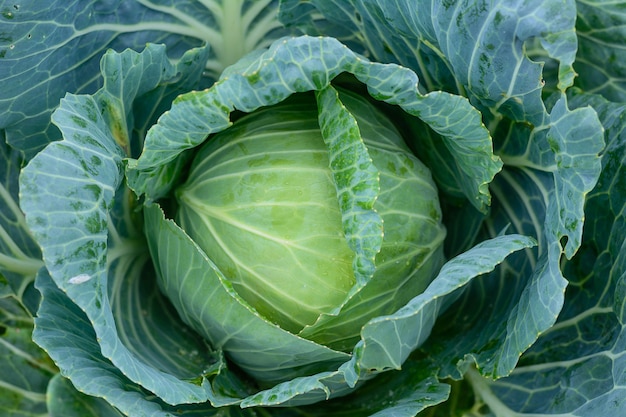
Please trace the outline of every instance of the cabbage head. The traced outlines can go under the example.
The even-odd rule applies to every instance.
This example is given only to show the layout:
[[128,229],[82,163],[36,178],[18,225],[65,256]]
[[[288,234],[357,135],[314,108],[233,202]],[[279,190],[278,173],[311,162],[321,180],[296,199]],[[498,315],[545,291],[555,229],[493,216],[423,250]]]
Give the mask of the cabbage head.
[[[318,121],[318,109],[313,95],[301,93],[279,104],[258,110],[237,120],[233,126],[209,139],[195,156],[187,181],[176,190],[178,205],[176,220],[215,265],[240,298],[259,315],[283,329],[334,349],[350,352],[360,337],[360,329],[370,318],[392,313],[424,290],[443,263],[442,243],[445,235],[436,188],[428,168],[411,153],[395,125],[370,102],[344,90],[339,98],[354,117],[367,153],[359,156],[367,170],[376,170],[380,190],[371,210],[380,217],[382,227],[374,229],[383,237],[380,249],[376,251],[371,277],[356,278],[359,273],[358,257],[347,238],[352,212],[341,189],[342,176],[360,177],[366,175],[355,155],[343,155],[325,144]],[[175,283],[177,276],[162,279],[163,290],[178,303],[179,312],[191,323],[201,323],[197,330],[214,343],[221,343],[202,323],[202,316],[211,314],[212,305],[195,302],[215,290],[208,282],[192,292]],[[222,342],[226,354],[236,339],[247,337],[244,331]],[[291,355],[290,349],[274,357],[278,364]],[[348,142],[339,137],[335,147],[345,147]]]

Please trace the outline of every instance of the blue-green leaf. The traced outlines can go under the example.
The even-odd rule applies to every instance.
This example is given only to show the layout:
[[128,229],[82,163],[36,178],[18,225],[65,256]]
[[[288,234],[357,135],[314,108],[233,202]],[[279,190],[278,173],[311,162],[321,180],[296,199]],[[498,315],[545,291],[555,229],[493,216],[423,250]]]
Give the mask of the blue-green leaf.
[[44,269],[37,277],[37,288],[42,292],[42,303],[36,323],[35,341],[45,347],[54,361],[59,365],[62,375],[70,380],[77,391],[70,389],[69,382],[63,379],[53,378],[47,392],[48,409],[53,416],[63,416],[74,415],[87,416],[92,413],[98,416],[117,416],[121,414],[134,417],[171,417],[180,415],[189,416],[211,416],[217,411],[209,405],[202,404],[170,406],[150,392],[130,380],[121,372],[120,368],[104,357],[92,323],[83,311],[60,290]]
[[93,93],[103,85],[99,70],[100,59],[109,48],[120,52],[127,48],[142,50],[148,42],[168,45],[168,56],[178,60],[188,49],[209,44],[210,54],[201,65],[206,68],[204,85],[208,85],[219,76],[222,69],[231,64],[246,53],[286,34],[276,17],[277,0],[231,2],[219,0],[205,2],[169,0],[163,1],[118,0],[106,1],[50,0],[43,9],[36,0],[2,3],[0,14],[0,81],[4,87],[0,93],[0,129],[5,130],[8,143],[31,156],[53,140],[60,139],[60,131],[51,123],[50,116],[66,92],[77,94]]
[[[66,303],[74,303],[85,311],[98,338],[102,354],[114,363],[127,377],[151,390],[170,403],[204,402],[209,397],[206,389],[186,380],[191,376],[186,366],[168,358],[169,352],[198,342],[195,335],[186,337],[181,333],[159,351],[157,340],[141,340],[151,347],[142,351],[133,348],[132,342],[145,335],[141,315],[141,303],[132,302],[129,310],[120,295],[130,296],[133,292],[121,290],[125,287],[137,290],[138,277],[142,274],[147,252],[136,224],[132,196],[122,186],[123,158],[132,146],[130,133],[133,129],[130,104],[141,99],[142,95],[162,91],[173,78],[199,73],[193,59],[182,59],[183,66],[172,65],[167,58],[164,47],[148,46],[142,55],[129,50],[121,54],[110,53],[103,61],[106,82],[104,89],[94,96],[67,95],[52,119],[63,133],[64,140],[52,143],[29,162],[20,177],[21,203],[29,226],[42,249],[47,268],[56,285],[67,293]],[[194,362],[194,378],[209,368],[214,359],[201,353],[196,359],[187,354],[184,362]],[[148,321],[157,327],[159,322],[182,328],[179,321],[153,315]],[[134,313],[137,319],[133,321],[114,317],[118,314]],[[52,356],[57,346],[48,346],[45,337],[41,343]],[[64,373],[77,385],[76,378],[69,369],[63,368]],[[192,50],[187,55],[202,54],[203,50]],[[144,352],[153,350],[152,357],[142,357]],[[206,365],[198,368],[198,362]]]
[[533,247],[536,243],[533,239],[518,235],[506,235],[482,242],[471,249],[447,262],[427,289],[394,314],[373,319],[365,325],[362,331],[362,349],[357,358],[359,369],[376,370],[391,369],[400,369],[403,362],[413,350],[422,344],[430,334],[447,296],[464,287],[475,277],[490,272],[510,254],[521,249]]
[[597,185],[588,195],[585,209],[588,219],[585,223],[581,248],[573,258],[563,264],[563,274],[569,281],[563,309],[556,324],[546,331],[521,358],[519,364],[510,376],[496,381],[485,379],[475,374],[470,375],[477,392],[491,409],[509,413],[552,415],[558,414],[585,417],[598,415],[617,416],[623,411],[626,388],[623,369],[626,365],[625,347],[624,292],[624,278],[626,274],[626,258],[624,208],[626,142],[624,134],[624,105],[611,103],[599,96],[578,93],[569,100],[574,108],[586,108],[589,104],[595,108],[604,127],[607,145],[602,157],[602,171]]
[[601,171],[601,160],[598,156],[604,147],[603,129],[596,113],[592,108],[580,108],[573,110],[568,110],[566,100],[564,96],[557,101],[550,114],[550,128],[548,134],[548,141],[555,154],[556,170],[554,177],[555,184],[553,201],[547,214],[546,224],[557,238],[568,237],[565,249],[565,255],[570,259],[581,245],[584,214],[583,209],[586,196],[596,184]]

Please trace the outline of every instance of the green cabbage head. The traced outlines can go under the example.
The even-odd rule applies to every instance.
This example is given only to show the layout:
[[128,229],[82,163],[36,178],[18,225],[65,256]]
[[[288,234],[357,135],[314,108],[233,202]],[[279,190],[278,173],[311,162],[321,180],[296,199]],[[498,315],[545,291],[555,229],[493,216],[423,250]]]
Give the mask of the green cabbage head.
[[[428,168],[415,157],[392,122],[367,99],[340,89],[340,102],[354,117],[360,138],[355,143],[340,137],[329,147],[321,132],[317,105],[313,94],[297,94],[279,104],[263,108],[242,117],[230,128],[211,137],[195,156],[186,181],[175,191],[177,202],[176,221],[214,264],[226,286],[234,292],[232,300],[241,302],[273,326],[340,352],[350,352],[360,337],[361,327],[371,318],[394,312],[424,290],[443,263],[442,241],[445,235],[436,187]],[[176,277],[161,275],[161,285],[189,324],[228,354],[244,343],[248,332],[259,332],[258,328],[245,328],[224,340],[222,332],[212,332],[204,320],[216,307],[204,302],[215,290],[213,282],[201,282],[193,290],[175,283]],[[349,228],[378,219],[377,226],[369,229],[379,236],[358,240]],[[247,359],[243,369],[263,380],[267,375],[258,372],[259,365]],[[294,356],[288,347],[274,357],[276,366]],[[374,254],[371,268],[363,268],[363,252]],[[352,246],[382,241],[374,250]],[[354,203],[354,198],[374,196],[371,208],[366,200]],[[342,190],[349,181],[356,182],[352,189]],[[269,334],[265,346],[277,344]]]

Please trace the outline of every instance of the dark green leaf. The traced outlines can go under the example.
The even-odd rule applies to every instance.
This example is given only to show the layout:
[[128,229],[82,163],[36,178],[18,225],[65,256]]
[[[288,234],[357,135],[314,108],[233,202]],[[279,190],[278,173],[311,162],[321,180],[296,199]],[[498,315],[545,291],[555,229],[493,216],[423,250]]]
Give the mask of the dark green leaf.
[[92,397],[81,393],[74,388],[70,381],[57,374],[50,382],[47,393],[48,399],[48,409],[50,417],[120,417],[124,415],[105,401],[100,398]]
[[612,2],[597,0],[591,1],[576,1],[577,13],[577,20],[576,27],[579,43],[578,52],[574,66],[577,73],[576,83],[584,92],[599,94],[609,100],[620,102],[626,101],[626,84],[624,80],[624,74],[626,70],[626,53],[623,47],[624,34],[623,29],[626,19],[623,6],[620,2]]
[[44,352],[32,343],[31,336],[32,329],[28,326],[12,327],[7,328],[0,324],[0,365],[2,369],[0,376],[0,415],[10,417],[31,417],[44,415],[47,409],[46,404],[46,390],[50,379],[57,371]]

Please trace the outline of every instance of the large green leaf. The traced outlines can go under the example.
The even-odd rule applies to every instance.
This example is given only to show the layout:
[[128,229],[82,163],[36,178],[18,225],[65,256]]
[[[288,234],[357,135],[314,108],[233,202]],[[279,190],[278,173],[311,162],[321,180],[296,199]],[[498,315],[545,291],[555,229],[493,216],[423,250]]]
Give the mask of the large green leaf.
[[[135,417],[145,416],[158,417],[189,416],[208,417],[218,412],[209,405],[185,405],[171,406],[127,378],[120,369],[103,356],[93,325],[83,311],[75,304],[69,301],[67,297],[57,286],[44,269],[37,277],[37,287],[42,293],[43,301],[37,321],[37,329],[34,337],[37,343],[44,345],[60,368],[63,375],[70,379],[75,388],[71,387],[69,381],[54,377],[47,390],[48,408],[52,416],[112,416],[125,415]],[[184,361],[190,356],[183,352],[170,351],[166,353]],[[190,347],[180,343],[181,350]],[[168,350],[167,341],[161,347]],[[154,309],[146,314],[156,313]],[[165,323],[153,323],[158,326]]]
[[[543,166],[519,159],[514,154],[510,159],[503,157],[504,161],[516,163],[507,165],[491,186],[495,201],[489,217],[485,222],[481,239],[485,236],[494,236],[507,227],[518,233],[536,237],[539,242],[538,249],[508,259],[503,267],[495,273],[475,281],[470,289],[454,307],[450,309],[449,314],[436,329],[438,336],[430,340],[443,366],[443,375],[452,375],[459,379],[466,368],[462,366],[455,372],[456,362],[472,357],[482,374],[496,378],[508,375],[515,367],[521,354],[537,339],[538,335],[552,326],[564,305],[564,294],[567,283],[560,269],[562,252],[571,257],[580,244],[584,214],[581,206],[597,178],[600,159],[596,156],[602,147],[601,130],[596,127],[597,117],[590,109],[578,109],[556,117],[555,128],[550,131],[551,140],[559,140],[555,146],[556,156],[552,163]],[[577,128],[578,124],[570,121],[575,118],[585,123],[591,130]],[[562,237],[567,237],[567,245],[562,249]],[[573,213],[571,222],[566,221],[569,212]]]
[[277,2],[272,0],[252,1],[241,0],[179,1],[114,0],[105,2],[92,0],[56,0],[47,2],[44,8],[35,0],[12,3],[3,1],[0,12],[0,53],[0,80],[3,86],[0,92],[0,128],[6,131],[7,140],[14,148],[26,151],[30,157],[49,142],[61,138],[58,129],[51,123],[50,116],[65,93],[94,93],[102,84],[99,63],[106,50],[143,49],[146,43],[162,43],[168,45],[168,55],[178,60],[189,48],[210,44],[210,55],[203,65],[206,69],[206,84],[217,78],[222,69],[253,49],[264,46],[286,33],[276,19]]
[[[318,11],[337,28],[344,28],[337,33],[341,38],[345,30],[351,31],[365,49],[378,60],[384,62],[396,62],[413,69],[419,74],[429,92],[434,90],[442,80],[447,80],[446,71],[454,76],[443,89],[466,94],[478,103],[493,112],[501,113],[517,120],[526,120],[537,124],[542,122],[545,112],[541,96],[542,81],[541,64],[530,61],[524,52],[524,44],[536,37],[549,56],[560,62],[559,87],[562,91],[572,84],[574,75],[572,65],[576,52],[577,42],[575,30],[576,11],[574,1],[547,0],[501,1],[415,2],[404,0],[391,1],[377,0],[352,0],[348,2],[322,1],[310,1],[315,9],[296,1],[286,0],[281,5],[281,18],[284,22],[308,29],[320,25],[320,20],[314,12]],[[326,34],[334,35],[333,31],[326,29]]]
[[[174,66],[166,57],[164,47],[150,45],[140,54],[129,50],[121,54],[111,52],[103,59],[104,87],[94,96],[67,95],[52,119],[63,133],[65,140],[53,143],[31,160],[20,176],[21,202],[29,226],[42,248],[47,267],[57,286],[67,292],[66,304],[74,304],[84,309],[99,340],[102,354],[124,372],[127,377],[159,394],[166,401],[173,403],[207,401],[207,389],[182,379],[192,378],[188,370],[193,368],[195,378],[211,367],[214,359],[192,333],[187,334],[179,321],[169,314],[152,314],[147,319],[142,314],[162,310],[162,298],[156,293],[142,295],[140,304],[131,298],[134,291],[145,291],[141,279],[147,251],[138,228],[132,197],[122,186],[122,159],[130,150],[134,120],[140,127],[145,121],[131,118],[132,104],[139,105],[144,97],[169,99],[177,90],[168,86],[172,78],[186,80],[176,88],[189,88],[188,83],[196,84],[203,64],[204,49],[190,50]],[[59,360],[58,345],[50,345],[43,330],[36,339],[49,353]],[[169,343],[154,338],[161,335],[150,328],[174,327],[178,333],[168,332]],[[78,385],[71,365],[61,366],[65,375]],[[183,362],[172,360],[171,354],[188,351]],[[132,343],[139,340],[150,347],[136,349]],[[82,384],[90,383],[89,379],[84,378]]]
[[624,74],[626,70],[626,53],[623,48],[624,30],[624,25],[626,21],[626,14],[621,3],[602,0],[593,0],[591,1],[576,1],[577,19],[576,28],[579,41],[579,48],[574,67],[577,73],[576,83],[584,92],[599,94],[608,99],[617,102],[626,102],[626,85],[624,81]]
[[564,274],[570,281],[563,310],[556,324],[542,335],[534,346],[522,357],[519,365],[509,377],[496,381],[485,379],[474,373],[469,375],[476,387],[476,392],[492,410],[510,414],[593,416],[599,415],[614,416],[621,415],[625,405],[626,383],[623,370],[626,365],[625,346],[624,284],[626,275],[625,217],[625,189],[626,144],[624,116],[626,110],[623,104],[610,103],[600,96],[581,94],[570,99],[573,106],[580,107],[591,105],[597,110],[606,131],[607,146],[602,159],[602,172],[597,186],[588,196],[586,206],[587,220],[585,224],[582,245],[577,255],[564,264]]

